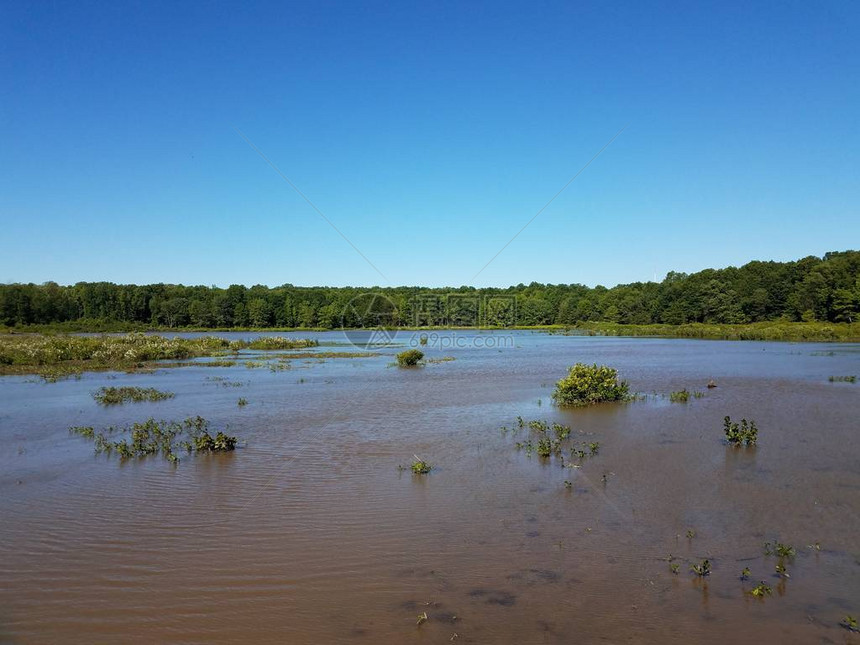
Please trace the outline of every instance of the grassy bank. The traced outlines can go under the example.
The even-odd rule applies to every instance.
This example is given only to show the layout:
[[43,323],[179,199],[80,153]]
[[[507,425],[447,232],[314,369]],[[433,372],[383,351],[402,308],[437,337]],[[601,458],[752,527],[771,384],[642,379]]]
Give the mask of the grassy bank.
[[735,340],[849,342],[860,342],[860,323],[780,322],[766,322],[730,325],[726,324],[704,324],[698,323],[679,325],[654,324],[650,325],[630,325],[602,322],[586,322],[564,330],[549,330],[556,333],[615,336],[638,336]]
[[134,333],[120,336],[89,336],[22,334],[0,334],[0,374],[40,374],[49,378],[95,370],[122,370],[146,368],[158,361],[179,361],[200,357],[233,355],[243,349],[268,350],[291,350],[318,346],[318,341],[307,339],[290,339],[279,337],[268,337],[251,341],[232,341],[212,336],[193,338],[167,338],[162,336]]

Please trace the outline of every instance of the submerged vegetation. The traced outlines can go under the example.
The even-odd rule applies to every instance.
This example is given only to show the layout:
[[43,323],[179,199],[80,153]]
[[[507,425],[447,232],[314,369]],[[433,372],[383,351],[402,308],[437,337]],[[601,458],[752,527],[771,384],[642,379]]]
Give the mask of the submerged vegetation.
[[691,565],[691,571],[700,577],[705,577],[711,574],[711,565],[709,560],[705,559],[700,563]]
[[857,618],[852,615],[845,615],[840,622],[840,626],[850,631],[855,632],[860,631],[858,628],[858,622]]
[[416,366],[424,358],[424,354],[420,350],[414,349],[410,349],[397,354],[396,357],[397,363],[399,367],[409,367]]
[[557,382],[552,397],[557,404],[563,406],[584,406],[604,402],[629,400],[630,396],[627,382],[618,380],[617,370],[606,366],[590,365],[578,363],[569,368],[568,374]]
[[704,397],[705,393],[701,391],[688,391],[686,388],[678,391],[671,392],[669,396],[669,400],[674,403],[687,403],[691,397],[695,399],[699,399]]
[[763,581],[759,581],[761,582],[752,589],[748,593],[754,597],[761,598],[772,595],[773,589]]
[[757,440],[758,430],[754,421],[747,421],[745,418],[741,420],[740,424],[732,422],[730,416],[724,417],[724,432],[727,442],[732,445],[737,446],[747,445],[748,446],[756,446]]
[[319,346],[319,342],[314,339],[295,339],[278,336],[263,336],[250,341],[244,342],[243,348],[258,350],[289,350]]
[[828,380],[831,382],[839,382],[856,383],[857,379],[856,375],[851,375],[847,376],[830,376]]
[[670,393],[670,401],[677,403],[687,403],[690,397],[690,392],[685,389],[684,389]]
[[[535,453],[544,463],[554,458],[559,464],[568,468],[580,468],[585,460],[598,455],[600,448],[600,442],[574,438],[571,428],[556,422],[550,424],[543,420],[533,420],[527,422],[520,415],[516,419],[516,426],[510,429],[506,427],[499,428],[506,435],[509,431],[515,434],[526,429],[529,434],[525,439],[515,442],[516,449],[524,451],[528,457]],[[565,479],[564,484],[566,488],[572,489],[573,483]],[[603,479],[604,485],[607,479],[604,473]]]
[[781,558],[793,558],[796,554],[796,550],[792,545],[784,544],[778,541],[766,542],[764,545],[764,551],[765,555],[775,555]]
[[407,467],[401,466],[397,467],[400,471],[410,469],[413,474],[418,475],[426,474],[430,473],[433,467],[430,463],[414,454],[411,465]]
[[93,394],[93,398],[101,405],[119,405],[128,402],[137,402],[148,401],[153,402],[172,398],[175,396],[173,392],[160,391],[154,388],[126,387],[102,387]]
[[[70,433],[95,441],[95,453],[116,454],[123,460],[161,454],[166,459],[176,465],[180,460],[176,453],[183,448],[187,453],[198,452],[225,452],[234,450],[238,439],[219,431],[213,437],[209,430],[209,422],[200,416],[188,418],[181,422],[173,421],[158,421],[152,418],[144,422],[120,428],[109,427],[98,433],[90,426],[78,426],[69,428]],[[113,437],[121,437],[115,441]]]
[[[66,374],[78,373],[84,370],[125,370],[151,366],[157,361],[180,361],[200,357],[234,355],[244,349],[292,349],[318,346],[318,341],[310,339],[291,339],[280,337],[270,337],[247,341],[230,341],[222,338],[207,336],[192,338],[167,338],[163,336],[132,333],[119,336],[88,336],[19,334],[0,334],[0,374],[16,374],[35,373]],[[206,361],[198,364],[202,366],[230,366],[233,362]],[[158,363],[165,367],[189,364],[188,363]]]

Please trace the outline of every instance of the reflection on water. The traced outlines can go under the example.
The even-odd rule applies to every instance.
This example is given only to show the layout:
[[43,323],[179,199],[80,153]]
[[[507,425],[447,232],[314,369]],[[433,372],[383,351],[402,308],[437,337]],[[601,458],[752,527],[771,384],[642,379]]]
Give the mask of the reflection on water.
[[[457,360],[406,370],[388,367],[411,336],[369,358],[297,359],[284,371],[237,366],[167,369],[151,374],[91,374],[50,385],[12,376],[0,379],[0,560],[0,639],[16,642],[177,642],[367,643],[440,642],[511,643],[628,642],[857,642],[837,624],[845,614],[860,615],[860,536],[859,384],[827,382],[830,375],[860,374],[860,357],[855,346],[550,336],[516,331],[513,346],[487,348],[487,343],[426,349],[429,357],[454,356]],[[126,463],[92,452],[92,444],[68,433],[69,425],[123,425],[148,418],[180,419],[198,414],[238,436],[245,446],[231,454],[185,458],[176,469],[158,458]],[[704,398],[677,405],[655,395],[635,403],[569,411],[554,409],[549,397],[554,382],[577,360],[616,366],[637,392],[660,395],[717,381]],[[573,469],[523,453],[499,426],[514,426],[516,416],[562,422],[600,442],[600,453]],[[172,400],[100,408],[90,394],[103,385],[132,385],[176,392]],[[754,418],[761,432],[757,449],[731,449],[721,443],[723,416]],[[775,576],[776,558],[763,556],[762,544],[770,539],[793,544],[799,553],[786,564],[790,579]],[[435,465],[433,472],[423,477],[397,470],[416,453]],[[775,590],[763,601],[744,593],[761,579]],[[708,558],[712,574],[701,580],[689,571],[690,564]],[[341,334],[296,334],[318,337],[329,352]],[[751,581],[738,580],[744,566],[751,568]]]

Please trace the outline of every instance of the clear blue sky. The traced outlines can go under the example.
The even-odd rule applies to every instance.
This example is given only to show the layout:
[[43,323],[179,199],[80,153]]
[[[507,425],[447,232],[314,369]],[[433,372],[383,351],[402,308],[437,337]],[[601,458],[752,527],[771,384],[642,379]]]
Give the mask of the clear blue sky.
[[[543,282],[610,285],[758,259],[789,259],[860,246],[860,3],[848,1],[669,3],[537,2],[22,2],[7,0],[0,8],[0,282],[105,280],[136,283],[349,285],[498,285]],[[622,127],[629,126],[477,279],[474,274]],[[386,277],[381,277],[236,133],[240,128]]]

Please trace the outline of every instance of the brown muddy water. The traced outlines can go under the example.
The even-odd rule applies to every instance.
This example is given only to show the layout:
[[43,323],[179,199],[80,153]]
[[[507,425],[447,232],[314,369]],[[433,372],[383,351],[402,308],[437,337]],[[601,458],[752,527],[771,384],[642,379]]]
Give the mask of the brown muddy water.
[[[851,345],[570,337],[524,332],[492,335],[457,332],[462,348],[426,348],[429,357],[454,356],[456,360],[413,369],[389,368],[396,347],[368,359],[293,360],[289,370],[189,367],[144,374],[97,373],[52,384],[14,376],[0,381],[0,641],[19,643],[394,643],[860,643],[858,635],[838,626],[845,614],[860,615],[860,384],[828,382],[828,376],[860,374],[860,347]],[[185,457],[177,468],[158,457],[132,462],[93,453],[93,443],[68,433],[68,426],[124,424],[149,418],[180,419],[198,414],[238,436],[243,447],[228,455]],[[551,385],[576,361],[613,365],[646,400],[583,410],[559,410],[550,403]],[[562,422],[600,442],[600,453],[573,470],[514,448],[528,433],[501,433],[500,426],[514,427],[516,416]],[[101,408],[90,395],[102,385],[154,387],[177,393],[172,400]],[[754,418],[761,432],[757,449],[734,449],[722,443],[723,416]],[[777,558],[763,555],[764,541],[791,543],[798,554],[785,562],[791,578],[776,578]],[[702,390],[710,378],[719,386],[685,404],[672,404],[665,395],[677,389]],[[415,453],[436,466],[428,476],[398,471]],[[344,350],[342,334],[317,334],[321,351]],[[774,589],[763,601],[746,594],[761,579]],[[700,580],[688,568],[708,557],[712,574]],[[744,566],[752,571],[752,581],[738,580]],[[669,553],[680,566],[677,576],[670,571]]]

